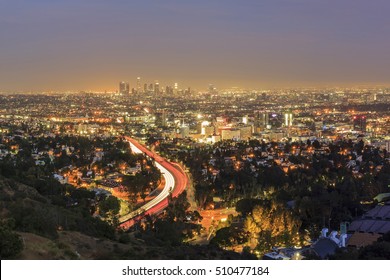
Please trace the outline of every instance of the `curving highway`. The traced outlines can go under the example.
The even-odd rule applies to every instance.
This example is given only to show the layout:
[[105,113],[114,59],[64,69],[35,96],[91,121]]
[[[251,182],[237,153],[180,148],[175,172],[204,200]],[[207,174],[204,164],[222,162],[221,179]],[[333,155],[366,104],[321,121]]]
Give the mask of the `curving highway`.
[[187,176],[183,170],[177,165],[175,166],[157,154],[149,150],[131,137],[125,137],[131,147],[133,153],[142,153],[154,159],[156,167],[158,168],[164,177],[165,181],[165,185],[162,191],[153,199],[138,209],[119,218],[120,228],[127,229],[134,225],[134,223],[140,220],[147,215],[152,215],[160,212],[168,206],[168,197],[171,192],[173,197],[176,197],[183,192],[187,184],[188,180]]

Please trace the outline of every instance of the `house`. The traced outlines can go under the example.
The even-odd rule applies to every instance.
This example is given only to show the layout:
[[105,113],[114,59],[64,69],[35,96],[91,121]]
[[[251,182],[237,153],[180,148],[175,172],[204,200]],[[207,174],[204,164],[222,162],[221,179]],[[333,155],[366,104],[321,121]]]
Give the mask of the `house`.
[[373,233],[384,234],[390,231],[390,203],[383,205],[378,205],[373,209],[364,214],[362,218],[351,223],[349,230],[351,232],[364,232]]
[[358,248],[370,245],[377,241],[382,235],[377,233],[368,233],[356,232],[352,234],[348,241],[348,247],[353,247]]
[[378,205],[374,208],[369,211],[365,214],[359,219],[352,222],[348,230],[352,235],[348,242],[348,246],[355,247],[360,247],[369,245],[375,242],[382,236],[390,231],[390,202],[386,202],[388,203],[383,205]]
[[66,177],[65,179],[65,177],[58,174],[53,174],[54,179],[55,179],[61,183],[62,184],[64,184],[68,183],[68,178]]
[[311,251],[315,254],[322,259],[326,259],[330,256],[334,254],[338,248],[345,247],[346,247],[347,234],[343,234],[339,235],[337,231],[332,231],[328,236],[327,234],[328,230],[329,229],[326,228],[322,229],[320,238],[312,245]]

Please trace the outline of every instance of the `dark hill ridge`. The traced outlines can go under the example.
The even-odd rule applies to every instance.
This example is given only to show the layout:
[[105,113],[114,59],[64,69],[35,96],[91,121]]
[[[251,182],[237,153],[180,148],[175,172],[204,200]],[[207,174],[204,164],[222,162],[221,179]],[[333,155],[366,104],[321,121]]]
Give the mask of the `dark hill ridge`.
[[10,224],[14,232],[21,236],[24,246],[23,251],[15,258],[22,259],[240,259],[245,258],[237,253],[225,251],[216,247],[206,246],[194,246],[186,245],[174,246],[154,245],[148,244],[143,240],[137,238],[131,233],[121,233],[122,238],[126,234],[126,244],[118,241],[119,236],[111,226],[91,216],[82,205],[78,207],[67,207],[59,201],[64,198],[60,196],[43,196],[34,188],[0,176],[0,219]]
[[96,238],[82,234],[78,232],[63,231],[59,233],[58,239],[53,240],[30,233],[18,232],[23,238],[25,245],[24,249],[18,259],[32,259],[36,260],[53,259],[96,259],[104,260],[111,259],[172,259],[230,259],[234,260],[243,258],[240,254],[224,251],[216,247],[196,246],[158,247],[146,245],[141,240],[131,237],[128,244],[121,243],[107,239]]

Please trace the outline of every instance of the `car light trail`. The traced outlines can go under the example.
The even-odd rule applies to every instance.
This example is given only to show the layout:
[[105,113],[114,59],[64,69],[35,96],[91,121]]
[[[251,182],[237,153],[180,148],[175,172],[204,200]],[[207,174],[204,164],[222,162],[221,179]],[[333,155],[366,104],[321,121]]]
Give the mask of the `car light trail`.
[[166,207],[168,206],[168,197],[171,193],[173,197],[177,197],[185,188],[187,184],[187,177],[183,170],[177,168],[160,156],[151,151],[148,150],[136,141],[129,137],[124,137],[129,143],[133,152],[138,154],[143,153],[155,160],[155,164],[162,174],[165,180],[165,185],[163,189],[155,198],[139,208],[123,216],[119,219],[122,228],[126,229],[132,226],[136,222],[143,218],[146,215],[150,215],[159,213]]

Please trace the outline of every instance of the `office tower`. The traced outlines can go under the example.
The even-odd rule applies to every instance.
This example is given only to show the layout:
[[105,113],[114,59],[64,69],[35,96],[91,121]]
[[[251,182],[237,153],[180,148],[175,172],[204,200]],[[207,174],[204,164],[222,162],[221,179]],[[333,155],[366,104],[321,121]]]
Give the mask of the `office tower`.
[[155,82],[154,87],[154,92],[155,94],[159,94],[160,92],[159,83],[157,82]]
[[366,116],[364,115],[355,115],[357,116],[353,116],[353,129],[356,131],[366,132],[367,124]]
[[139,77],[137,77],[137,81],[136,86],[137,93],[141,93],[141,78]]
[[252,136],[252,126],[250,125],[241,125],[238,127],[240,131],[240,139],[243,140],[249,140]]
[[174,92],[172,87],[170,86],[166,86],[166,91],[164,92],[168,95],[172,95]]
[[290,112],[288,112],[284,114],[285,123],[283,124],[287,127],[288,127],[292,126],[293,120],[293,114]]
[[148,91],[148,86],[146,82],[144,85],[144,93],[147,93]]
[[240,133],[240,129],[236,128],[225,128],[221,130],[221,136],[222,140],[233,140],[237,141],[241,139]]
[[119,88],[119,93],[124,95],[128,95],[129,93],[129,83],[124,81],[122,81],[121,83],[120,81]]
[[158,126],[163,126],[163,127],[167,125],[167,112],[163,109],[164,110],[159,110],[159,111],[155,113],[155,124]]
[[258,111],[256,120],[257,122],[259,127],[264,128],[266,128],[269,124],[269,114],[266,112],[259,112]]
[[178,83],[174,83],[174,87],[173,92],[175,95],[178,93]]
[[268,115],[268,125],[269,125],[273,128],[280,128],[284,123],[284,117],[282,113],[277,113],[275,112]]
[[187,138],[189,135],[190,130],[188,125],[184,125],[184,123],[179,129],[179,137],[182,138]]
[[150,83],[149,87],[149,91],[152,92],[154,91],[154,87],[152,83]]

